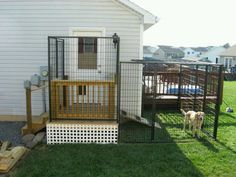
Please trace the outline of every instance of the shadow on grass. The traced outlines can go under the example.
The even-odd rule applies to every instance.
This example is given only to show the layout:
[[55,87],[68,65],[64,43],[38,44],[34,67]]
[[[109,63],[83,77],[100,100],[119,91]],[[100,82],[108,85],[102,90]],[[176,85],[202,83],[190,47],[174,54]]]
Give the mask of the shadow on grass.
[[98,145],[92,144],[88,145],[82,144],[76,145],[57,145],[53,146],[39,147],[30,152],[26,159],[20,163],[18,167],[12,176],[23,177],[46,176],[55,177],[63,176],[76,177],[95,177],[99,176],[104,177],[130,177],[134,176],[145,177],[147,176],[152,177],[170,177],[174,176],[179,177],[187,177],[191,176],[196,177],[202,177],[203,175],[182,152],[176,144],[129,144],[107,145]]
[[[195,166],[185,155],[178,146],[175,142],[185,142],[194,141],[191,134],[187,133],[182,130],[183,125],[182,121],[183,121],[182,115],[175,112],[171,112],[169,113],[161,113],[155,118],[162,128],[161,129],[155,128],[154,134],[154,138],[152,141],[152,132],[151,127],[146,126],[135,122],[127,122],[120,125],[120,139],[121,143],[158,143],[152,146],[156,146],[156,153],[160,153],[156,162],[158,164],[164,167],[166,166],[169,172],[165,173],[162,173],[162,169],[160,168],[157,176],[204,176]],[[151,114],[146,114],[150,120]],[[158,152],[161,148],[164,152]],[[209,147],[212,149],[214,147]]]
[[[173,112],[159,112],[155,117],[155,121],[159,123],[162,128],[161,129],[157,128],[155,128],[154,133],[153,135],[152,128],[135,122],[128,122],[121,124],[120,129],[120,141],[126,143],[151,143],[156,142],[169,143],[173,143],[181,141],[191,141],[193,140],[191,135],[190,134],[183,131],[183,117],[180,113],[176,113],[176,111],[171,111]],[[152,115],[151,112],[146,111],[144,115],[144,117],[148,119],[152,119]]]
[[234,137],[236,130],[236,117],[235,113],[228,113],[222,112],[220,113],[219,122],[218,132],[217,141],[215,141],[226,149],[230,151],[235,154],[236,152],[236,145],[235,147],[236,142],[235,135]]
[[218,140],[215,141],[218,143],[226,149],[230,151],[235,154],[236,154],[236,150],[233,149],[228,146],[224,143]]
[[205,137],[201,137],[203,138],[198,138],[197,141],[199,142],[209,150],[216,153],[220,151]]
[[231,119],[236,120],[236,116],[231,113],[228,113],[222,112],[221,111],[220,116],[224,116],[229,118],[233,118]]

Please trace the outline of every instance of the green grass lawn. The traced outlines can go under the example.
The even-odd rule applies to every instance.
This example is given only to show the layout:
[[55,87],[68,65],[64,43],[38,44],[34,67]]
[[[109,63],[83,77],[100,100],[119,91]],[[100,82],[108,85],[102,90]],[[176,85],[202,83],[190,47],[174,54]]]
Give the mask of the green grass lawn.
[[[107,145],[86,145],[82,144],[74,145],[59,145],[51,146],[41,145],[32,150],[24,160],[22,160],[12,174],[14,176],[26,177],[30,176],[35,177],[54,177],[71,177],[75,176],[90,177],[96,176],[107,177],[118,176],[122,177],[141,176],[155,177],[159,176],[164,177],[166,176],[175,177],[209,176],[214,177],[236,177],[236,113],[225,113],[226,104],[221,107],[218,136],[218,142],[204,136],[201,140],[193,139],[188,135],[175,135],[180,137],[184,136],[192,141],[181,143],[175,143],[143,144],[129,144]],[[224,91],[224,99],[236,112],[236,82],[225,82]],[[175,115],[170,112],[169,117]],[[166,132],[171,134],[170,129]],[[176,127],[178,130],[182,127]]]

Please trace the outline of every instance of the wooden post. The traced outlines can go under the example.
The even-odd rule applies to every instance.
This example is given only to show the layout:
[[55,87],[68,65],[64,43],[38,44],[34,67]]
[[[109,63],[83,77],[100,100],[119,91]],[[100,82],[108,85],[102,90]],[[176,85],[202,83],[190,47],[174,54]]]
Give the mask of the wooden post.
[[32,115],[31,100],[31,89],[27,88],[26,89],[26,106],[27,120],[27,127],[30,134],[32,131]]

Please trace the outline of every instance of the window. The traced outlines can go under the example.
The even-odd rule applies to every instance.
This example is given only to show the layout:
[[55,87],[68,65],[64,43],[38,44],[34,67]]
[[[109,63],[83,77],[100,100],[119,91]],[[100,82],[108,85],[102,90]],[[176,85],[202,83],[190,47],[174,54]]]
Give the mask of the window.
[[84,38],[84,52],[87,53],[94,53],[95,49],[96,45],[95,47],[95,39],[93,38]]
[[79,54],[84,53],[97,53],[97,39],[95,38],[79,38]]
[[79,42],[78,40],[78,68],[81,69],[97,69],[97,38],[85,37],[83,38],[78,38]]
[[86,95],[86,86],[82,86],[84,87],[80,86],[78,87],[78,91],[79,93],[77,94],[82,95]]

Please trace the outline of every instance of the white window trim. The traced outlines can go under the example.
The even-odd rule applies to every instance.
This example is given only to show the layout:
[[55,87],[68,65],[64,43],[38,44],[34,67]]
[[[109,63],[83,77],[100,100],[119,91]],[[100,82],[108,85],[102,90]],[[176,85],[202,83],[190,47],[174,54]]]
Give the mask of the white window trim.
[[[85,33],[94,32],[96,33],[97,32],[101,33],[101,36],[90,36],[92,35],[80,36],[83,37],[105,37],[106,33],[106,32],[105,28],[101,27],[70,27],[69,30],[69,34],[70,36],[74,36],[74,33],[77,32]],[[96,69],[83,69],[83,72],[84,76],[94,77],[88,74],[90,74],[94,75],[95,80],[97,75],[101,74],[101,66],[105,64],[102,64],[101,58],[104,58],[101,56],[100,55],[97,61],[97,64],[98,68]],[[81,70],[77,68],[78,64],[76,62],[74,70],[72,73],[79,73],[80,71]],[[97,48],[97,54],[103,55],[106,52],[100,52],[98,51],[102,49]],[[83,100],[89,102],[91,101],[87,100],[88,98],[85,94]],[[76,78],[73,76],[69,76],[72,77],[72,80]],[[79,98],[79,102],[83,99],[81,98],[83,97]],[[95,102],[97,102],[96,98],[95,97]],[[86,91],[89,91],[87,88],[86,89]],[[103,50],[105,50],[104,48]],[[77,77],[76,79],[78,79]],[[98,45],[99,47],[99,44]]]
[[[100,37],[105,37],[106,30],[104,29],[106,28],[96,27],[70,27],[69,30],[69,35],[72,36],[73,36],[74,32],[102,32],[102,36]],[[98,37],[96,36],[90,36],[93,37]]]
[[[101,32],[101,36],[89,36],[91,35],[83,36],[81,37],[105,37],[106,33],[106,29],[103,27],[70,27],[69,30],[69,35],[72,36],[73,36],[75,32],[86,32],[84,33],[89,32],[87,33],[92,32]],[[98,69],[100,72],[101,68],[101,64],[102,66],[100,59],[98,59],[97,64],[97,66],[100,68]],[[99,48],[97,49],[98,51],[99,54]],[[98,45],[99,47],[99,44]],[[101,56],[100,57],[101,59]]]

